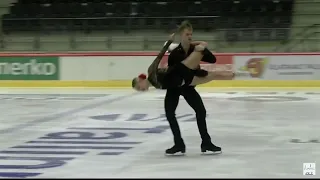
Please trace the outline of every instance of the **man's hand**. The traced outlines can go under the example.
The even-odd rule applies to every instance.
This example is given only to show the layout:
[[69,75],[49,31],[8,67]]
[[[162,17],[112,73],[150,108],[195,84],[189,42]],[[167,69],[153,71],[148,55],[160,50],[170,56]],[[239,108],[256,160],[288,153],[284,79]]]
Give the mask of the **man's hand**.
[[202,45],[206,46],[209,44],[207,42],[201,41],[194,41],[190,43],[195,46],[198,45],[202,44]]

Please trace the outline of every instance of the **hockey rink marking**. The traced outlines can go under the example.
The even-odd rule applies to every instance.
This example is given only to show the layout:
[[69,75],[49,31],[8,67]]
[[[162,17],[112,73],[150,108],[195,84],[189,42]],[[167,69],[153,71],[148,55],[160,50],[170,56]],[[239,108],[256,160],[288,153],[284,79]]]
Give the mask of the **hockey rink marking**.
[[64,100],[65,101],[85,101],[92,100],[100,98],[104,98],[111,95],[112,94],[0,94],[0,100],[8,100],[17,101],[26,100],[26,101],[30,100],[35,101],[35,100],[42,101],[52,101],[56,100],[60,101]]
[[138,93],[134,92],[136,93],[132,93],[117,97],[112,99],[108,99],[94,103],[83,106],[78,108],[63,112],[59,113],[53,115],[40,118],[33,120],[33,121],[17,125],[17,126],[12,127],[5,129],[0,130],[0,134],[11,133],[13,133],[22,129],[40,124],[41,123],[49,122],[54,120],[62,118],[77,113],[94,108],[98,107],[102,105],[110,104],[114,102],[120,101],[127,98],[137,95]]
[[[0,177],[24,178],[37,176],[45,173],[44,169],[48,169],[60,167],[66,164],[71,160],[82,157],[88,153],[93,152],[98,156],[118,156],[141,144],[144,140],[139,140],[134,138],[132,133],[160,134],[169,129],[169,126],[156,126],[149,128],[128,128],[116,127],[110,128],[92,127],[88,128],[80,127],[70,127],[64,131],[56,132],[52,132],[40,137],[36,140],[28,141],[21,145],[17,145],[12,147],[7,150],[0,151]],[[7,170],[10,170],[10,172],[3,172]],[[30,170],[37,171],[35,172],[30,172]],[[9,161],[10,163],[5,163],[5,161]],[[24,170],[28,170],[28,172],[23,172]],[[12,171],[16,170],[16,172],[12,172]]]

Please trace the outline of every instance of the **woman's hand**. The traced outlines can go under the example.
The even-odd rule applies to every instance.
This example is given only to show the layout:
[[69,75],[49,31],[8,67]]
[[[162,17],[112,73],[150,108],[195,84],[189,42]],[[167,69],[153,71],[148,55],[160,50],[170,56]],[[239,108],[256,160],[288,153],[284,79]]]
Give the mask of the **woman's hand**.
[[175,35],[175,33],[174,33],[169,36],[169,40],[174,41]]

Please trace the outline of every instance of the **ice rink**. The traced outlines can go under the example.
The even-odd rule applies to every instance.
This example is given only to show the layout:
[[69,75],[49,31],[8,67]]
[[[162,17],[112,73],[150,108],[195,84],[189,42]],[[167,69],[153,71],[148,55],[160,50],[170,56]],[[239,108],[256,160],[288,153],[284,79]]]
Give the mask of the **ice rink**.
[[[199,90],[207,110],[207,119],[208,129],[214,143],[222,147],[223,153],[218,155],[202,155],[200,151],[200,138],[195,119],[195,114],[182,97],[177,110],[177,115],[182,133],[187,146],[186,156],[172,157],[165,157],[164,150],[172,146],[172,135],[164,115],[163,102],[165,91],[153,91],[145,93],[137,93],[129,89],[27,89],[8,89],[0,88],[0,95],[1,102],[0,131],[1,148],[0,153],[0,177],[55,178],[170,178],[299,178],[308,177],[303,175],[303,163],[320,163],[320,90],[294,90],[290,89],[278,91],[270,89],[258,90],[247,90],[231,89],[219,90],[203,88]],[[312,167],[307,166],[307,170],[312,171]],[[316,175],[311,177],[319,177],[319,170]]]

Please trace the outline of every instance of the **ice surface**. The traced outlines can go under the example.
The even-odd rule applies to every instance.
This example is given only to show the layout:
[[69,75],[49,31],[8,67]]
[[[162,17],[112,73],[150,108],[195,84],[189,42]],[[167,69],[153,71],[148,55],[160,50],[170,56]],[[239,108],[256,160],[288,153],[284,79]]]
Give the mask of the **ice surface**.
[[[104,178],[111,177],[140,178],[144,177],[155,178],[176,177],[191,178],[270,178],[274,177],[283,178],[303,178],[303,163],[315,163],[320,162],[320,105],[320,91],[312,89],[296,90],[289,89],[280,91],[270,89],[260,90],[239,90],[232,89],[220,90],[205,88],[199,90],[205,104],[208,114],[207,119],[208,129],[214,143],[223,148],[223,153],[219,155],[201,155],[200,150],[200,138],[196,124],[194,113],[182,97],[176,112],[187,148],[186,156],[179,157],[164,157],[164,150],[172,145],[172,134],[164,117],[163,100],[165,91],[153,91],[146,93],[136,93],[131,90],[109,89],[6,89],[2,88],[0,92],[0,134],[1,149],[0,154],[0,176],[6,177],[69,178]],[[310,177],[320,177],[318,174]],[[18,173],[30,173],[22,175]]]

